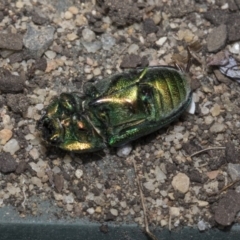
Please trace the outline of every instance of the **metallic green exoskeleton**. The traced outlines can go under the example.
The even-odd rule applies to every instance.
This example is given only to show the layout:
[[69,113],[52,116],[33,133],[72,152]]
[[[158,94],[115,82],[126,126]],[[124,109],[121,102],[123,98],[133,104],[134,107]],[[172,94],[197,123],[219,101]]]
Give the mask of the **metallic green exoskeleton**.
[[62,93],[59,98],[54,99],[50,105],[46,108],[46,114],[38,121],[38,129],[41,130],[43,139],[48,143],[68,151],[89,152],[99,150],[109,146],[120,146],[145,135],[157,130],[170,123],[182,114],[190,104],[192,96],[190,88],[190,80],[187,74],[173,67],[160,66],[156,67],[139,68],[125,73],[117,74],[106,79],[98,81],[97,83],[88,82],[85,84],[83,94],[75,92],[71,93]]

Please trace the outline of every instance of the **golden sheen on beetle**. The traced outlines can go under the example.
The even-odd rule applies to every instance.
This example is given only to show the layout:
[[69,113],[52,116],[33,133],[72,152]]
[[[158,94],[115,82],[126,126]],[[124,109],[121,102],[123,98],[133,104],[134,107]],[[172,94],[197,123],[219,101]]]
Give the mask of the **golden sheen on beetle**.
[[63,93],[57,98],[53,99],[49,106],[47,106],[45,115],[38,122],[37,127],[42,132],[42,137],[47,143],[68,151],[85,152],[93,152],[108,147],[117,147],[153,132],[165,126],[173,121],[181,115],[191,103],[192,95],[190,87],[190,79],[188,75],[174,67],[161,66],[155,67],[139,68],[123,73],[117,74],[97,82],[88,82],[84,85],[83,94],[75,92],[71,93]]

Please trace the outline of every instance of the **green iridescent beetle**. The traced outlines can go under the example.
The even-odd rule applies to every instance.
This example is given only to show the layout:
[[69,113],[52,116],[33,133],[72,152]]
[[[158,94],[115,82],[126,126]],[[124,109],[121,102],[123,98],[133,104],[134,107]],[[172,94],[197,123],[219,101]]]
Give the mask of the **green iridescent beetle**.
[[95,83],[90,82],[86,83],[82,94],[76,92],[70,93],[62,93],[58,98],[54,99],[46,109],[46,113],[38,122],[38,129],[42,132],[42,136],[45,141],[50,144],[69,151],[86,152],[93,152],[108,147],[118,147],[157,130],[172,122],[184,112],[191,102],[192,96],[190,86],[190,79],[188,75],[174,67],[164,66],[156,67],[138,68],[125,73],[120,73]]

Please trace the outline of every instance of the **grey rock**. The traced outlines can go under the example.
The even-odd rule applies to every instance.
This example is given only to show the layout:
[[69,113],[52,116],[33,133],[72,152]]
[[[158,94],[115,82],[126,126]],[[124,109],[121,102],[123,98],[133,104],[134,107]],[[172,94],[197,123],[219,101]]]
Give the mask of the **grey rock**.
[[232,224],[234,220],[237,213],[238,212],[240,211],[240,193],[238,193],[232,190],[229,190],[225,195],[219,202],[217,209],[216,209],[214,218],[217,223],[223,226],[228,226]]
[[7,105],[14,113],[23,114],[27,111],[29,104],[28,97],[26,95],[22,94],[7,94],[6,101],[7,99],[6,103]]
[[38,70],[45,71],[47,67],[47,60],[44,58],[39,58],[41,59],[37,59],[35,63],[35,69]]
[[28,55],[33,58],[36,59],[36,58],[40,58],[42,55],[49,47],[52,44],[55,30],[55,28],[51,26],[43,27],[38,27],[34,25],[30,24],[29,24],[27,28],[27,31],[23,39],[24,46],[26,47]]
[[155,170],[156,180],[162,182],[164,182],[167,177],[166,177],[165,173],[161,170],[159,166],[156,166]]
[[4,49],[13,50],[21,50],[23,46],[23,36],[20,34],[9,33],[3,34],[5,33],[0,33],[0,48]]
[[0,53],[2,58],[7,58],[15,52],[12,50],[2,50]]
[[135,54],[132,54],[124,56],[122,61],[120,65],[121,68],[135,68],[139,65],[141,64],[141,60],[140,56],[139,56]]
[[101,38],[102,46],[104,50],[111,50],[111,49],[116,43],[116,42],[115,38],[111,36],[112,35],[105,33],[107,34],[102,34]]
[[224,10],[215,9],[213,10],[207,11],[204,15],[205,19],[211,22],[213,25],[218,26],[222,24],[226,24],[227,21],[229,16],[228,11]]
[[205,220],[200,220],[197,224],[197,226],[199,230],[200,231],[204,231],[208,229],[209,228],[209,224],[204,221]]
[[145,21],[144,19],[143,26],[143,30],[147,33],[145,34],[156,33],[158,30],[158,28],[152,19],[146,19]]
[[233,182],[234,181],[238,179],[240,179],[240,164],[236,164],[230,163],[229,162],[228,167],[227,171],[228,169],[228,174],[229,174]]
[[215,52],[221,49],[225,46],[227,38],[227,29],[226,25],[223,24],[216,28],[214,28],[212,32],[208,35],[207,40],[207,48],[209,52]]
[[103,44],[99,41],[89,42],[83,41],[82,44],[89,54],[90,53],[95,53],[99,50],[101,49],[102,45]]
[[12,75],[7,69],[1,68],[0,69],[0,91],[7,93],[13,93],[22,92],[24,88],[25,76],[21,75],[21,76]]
[[238,7],[240,10],[240,0],[236,0],[234,1],[235,3]]
[[86,28],[86,30],[85,28],[82,32],[82,34],[84,41],[89,42],[91,42],[96,39],[96,34],[91,30]]
[[4,19],[4,15],[2,11],[0,11],[0,22]]
[[41,25],[45,24],[48,20],[46,16],[40,11],[41,10],[37,8],[33,11],[32,16],[32,20],[35,24],[40,25]]
[[238,13],[234,13],[230,15],[228,20],[227,23],[228,39],[230,42],[234,42],[240,40],[240,23],[239,25],[240,19],[240,14]]
[[53,180],[54,178],[54,184],[57,192],[60,193],[61,193],[64,186],[64,179],[62,175],[60,174],[55,174]]
[[135,23],[140,21],[142,17],[142,14],[140,14],[139,9],[136,4],[131,2],[127,0],[118,1],[114,0],[107,0],[103,1],[97,1],[97,3],[102,9],[105,14],[111,18],[112,22],[118,26],[123,26]]
[[6,152],[7,153],[0,153],[0,172],[4,173],[8,173],[13,172],[16,170],[17,166],[16,160],[13,158],[11,154]]
[[131,144],[127,144],[123,146],[118,148],[117,150],[117,154],[118,156],[123,158],[126,157],[131,153],[132,149],[132,145]]
[[9,58],[11,64],[18,62],[21,62],[23,58],[23,54],[21,50],[20,52],[16,52],[10,55]]
[[215,133],[217,133],[224,132],[225,128],[225,125],[221,123],[214,123],[210,129],[210,132]]
[[236,147],[233,142],[227,142],[225,145],[226,149],[225,150],[225,157],[227,162],[230,163],[239,163],[239,154],[236,148]]

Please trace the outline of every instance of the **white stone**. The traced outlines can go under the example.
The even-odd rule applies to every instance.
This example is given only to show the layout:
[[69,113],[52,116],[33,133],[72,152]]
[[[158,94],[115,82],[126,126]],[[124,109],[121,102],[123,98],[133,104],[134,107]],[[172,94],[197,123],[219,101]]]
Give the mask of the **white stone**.
[[69,195],[64,195],[63,197],[63,201],[68,204],[70,204],[74,202],[74,198],[71,192]]
[[175,216],[175,217],[180,215],[180,209],[176,207],[170,207],[170,214],[171,216]]
[[46,55],[48,59],[54,59],[56,56],[56,52],[49,50],[45,52],[45,56]]
[[215,123],[211,126],[210,131],[210,132],[217,133],[223,132],[225,129],[225,125],[221,123]]
[[127,144],[122,146],[117,149],[117,155],[120,157],[126,157],[131,153],[132,149],[132,144],[130,143]]
[[190,182],[189,178],[186,174],[182,173],[178,173],[177,175],[173,177],[172,184],[173,188],[178,191],[184,194],[188,191]]
[[79,180],[81,178],[83,174],[83,170],[79,169],[77,169],[75,173],[75,175]]
[[156,40],[156,44],[159,46],[161,46],[166,42],[167,38],[168,37],[161,37],[157,42]]
[[72,18],[73,16],[73,15],[70,11],[66,11],[64,14],[65,19],[68,20]]
[[144,187],[147,189],[151,191],[155,189],[155,186],[154,181],[156,180],[150,180],[147,182],[143,183]]
[[11,138],[13,134],[11,130],[7,129],[2,129],[0,132],[0,143],[1,145],[5,145]]
[[8,152],[13,155],[16,152],[20,149],[20,147],[17,140],[16,139],[12,139],[10,140],[4,145],[3,150],[3,151]]
[[164,182],[165,178],[166,180],[166,175],[164,173],[160,168],[159,166],[156,166],[155,171],[155,173],[157,181]]
[[128,49],[128,53],[131,54],[136,54],[139,49],[139,46],[136,44],[131,44]]
[[16,3],[16,7],[20,9],[23,8],[24,4],[22,1],[17,1]]
[[118,210],[114,208],[111,208],[110,211],[113,216],[118,216]]
[[39,151],[35,148],[34,148],[30,150],[29,155],[35,160],[39,158]]
[[89,214],[94,214],[95,211],[94,208],[88,208],[87,211]]
[[71,13],[76,15],[79,11],[77,7],[73,6],[72,6],[70,7],[69,7],[68,11],[71,12]]
[[96,35],[92,30],[86,28],[84,29],[83,29],[82,33],[83,39],[87,42],[92,42],[94,39],[95,41]]
[[33,184],[39,187],[40,188],[42,188],[42,184],[41,180],[37,177],[32,177],[31,180],[32,184]]
[[229,46],[229,51],[234,54],[239,54],[240,52],[240,44],[238,43],[234,43],[233,45]]

